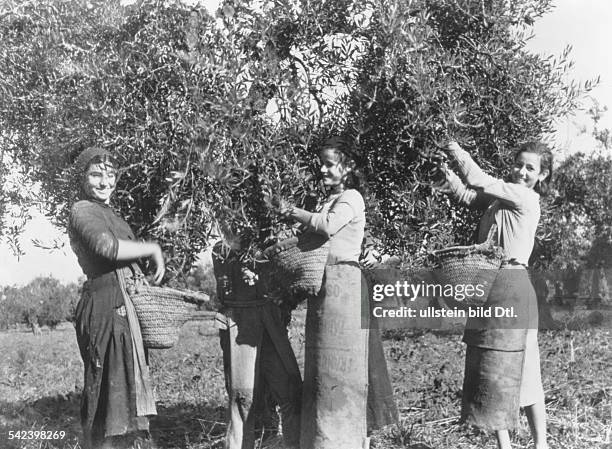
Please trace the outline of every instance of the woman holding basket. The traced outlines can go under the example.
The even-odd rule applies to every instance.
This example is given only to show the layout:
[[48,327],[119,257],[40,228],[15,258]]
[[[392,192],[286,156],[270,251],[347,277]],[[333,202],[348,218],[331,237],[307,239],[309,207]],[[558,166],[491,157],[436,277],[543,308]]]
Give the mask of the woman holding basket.
[[71,208],[68,229],[71,246],[87,279],[83,286],[81,298],[76,308],[76,325],[77,339],[84,366],[84,385],[81,402],[81,420],[86,448],[150,447],[148,433],[149,425],[148,416],[157,414],[150,380],[146,354],[143,345],[138,320],[126,290],[125,279],[139,273],[135,262],[142,258],[151,258],[156,266],[154,281],[159,284],[166,270],[160,245],[153,242],[137,242],[128,224],[116,215],[110,206],[110,199],[114,191],[118,177],[118,164],[109,152],[101,148],[93,147],[85,150],[79,155],[74,165],[75,187],[80,193],[80,199]]
[[[329,238],[330,247],[323,280],[323,286],[318,297],[309,299],[306,319],[305,358],[300,448],[305,449],[355,449],[368,447],[366,415],[368,391],[368,336],[367,321],[362,327],[362,313],[367,316],[368,302],[368,289],[358,263],[360,256],[366,221],[364,199],[357,189],[359,185],[354,163],[349,154],[350,149],[344,138],[334,137],[326,141],[320,153],[321,173],[328,197],[316,214],[284,203],[281,207],[281,214],[302,224],[306,230]],[[388,385],[386,366],[382,357],[385,378]]]
[[533,248],[536,229],[540,218],[539,195],[545,193],[552,174],[552,152],[541,142],[530,142],[521,146],[516,153],[508,182],[487,175],[456,142],[449,142],[446,153],[456,162],[461,175],[469,187],[465,186],[456,174],[445,167],[446,184],[440,189],[462,203],[471,206],[479,204],[488,206],[480,222],[479,241],[483,241],[490,235],[504,250],[505,258],[490,291],[485,307],[514,307],[516,318],[468,318],[463,339],[467,347],[463,390],[462,417],[467,422],[495,432],[499,449],[511,448],[508,430],[517,424],[519,406],[525,408],[536,449],[546,449],[546,420],[537,337],[538,316],[536,295],[528,275],[526,267]]

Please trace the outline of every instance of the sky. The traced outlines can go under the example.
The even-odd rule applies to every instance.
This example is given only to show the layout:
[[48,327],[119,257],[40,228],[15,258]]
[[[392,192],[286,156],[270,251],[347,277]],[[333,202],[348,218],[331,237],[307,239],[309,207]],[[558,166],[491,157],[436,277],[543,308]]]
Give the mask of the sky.
[[[607,44],[612,41],[612,0],[556,0],[554,10],[536,22],[534,29],[535,37],[528,44],[528,48],[537,53],[559,56],[567,45],[573,46],[570,56],[575,64],[570,74],[570,78],[581,82],[601,76],[601,83],[589,94],[603,106],[612,107],[612,57],[608,56]],[[34,213],[32,220],[28,224],[21,240],[22,247],[26,254],[18,259],[6,244],[0,242],[0,285],[23,285],[35,277],[52,275],[63,282],[76,282],[82,273],[71,250],[64,232],[53,227],[42,215]],[[594,147],[594,141],[586,135],[580,135],[580,128],[589,122],[585,114],[578,112],[576,116],[557,124],[557,132],[555,138],[557,148],[568,154],[575,151],[588,151]],[[34,237],[48,243],[56,239],[63,243],[63,249],[51,251],[38,248],[31,242]],[[612,110],[601,121],[601,127],[612,128]],[[212,13],[219,0],[207,0],[202,2]],[[591,105],[585,102],[587,108]]]
[[[554,10],[537,21],[534,28],[535,38],[528,42],[528,48],[536,53],[559,56],[567,45],[571,45],[570,59],[575,62],[570,74],[570,79],[583,82],[600,76],[600,84],[589,93],[589,97],[596,100],[600,105],[612,108],[612,58],[609,54],[609,44],[612,40],[612,0],[556,0]],[[558,148],[568,153],[576,151],[588,151],[593,148],[594,141],[586,135],[579,135],[580,126],[591,123],[585,113],[578,112],[576,116],[557,124],[556,144]],[[603,116],[599,127],[612,129],[612,110]],[[589,98],[585,103],[587,110],[591,103]]]

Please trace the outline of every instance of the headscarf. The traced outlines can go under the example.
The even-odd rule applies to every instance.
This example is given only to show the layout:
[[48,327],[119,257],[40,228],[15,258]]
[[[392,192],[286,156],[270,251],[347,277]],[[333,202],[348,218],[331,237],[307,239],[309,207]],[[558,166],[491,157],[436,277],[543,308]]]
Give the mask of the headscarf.
[[82,198],[84,196],[83,187],[83,177],[92,161],[97,158],[104,160],[111,160],[116,164],[116,158],[109,151],[99,147],[90,147],[84,150],[78,155],[73,164],[72,171],[72,181],[74,185],[74,191],[78,192],[78,196]]
[[87,169],[90,163],[94,158],[99,157],[102,159],[106,159],[106,158],[114,160],[114,156],[108,151],[102,148],[98,147],[89,147],[81,152],[74,162],[74,168],[75,174],[79,175],[83,175]]

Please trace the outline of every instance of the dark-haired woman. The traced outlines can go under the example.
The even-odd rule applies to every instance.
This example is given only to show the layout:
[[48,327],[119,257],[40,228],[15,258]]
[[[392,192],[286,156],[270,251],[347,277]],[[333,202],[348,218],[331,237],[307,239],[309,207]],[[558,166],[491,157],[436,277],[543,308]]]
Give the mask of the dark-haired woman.
[[163,277],[165,269],[161,247],[155,242],[137,242],[129,225],[114,212],[109,203],[118,179],[118,165],[110,153],[103,149],[94,147],[84,150],[78,157],[74,166],[76,187],[80,192],[80,199],[71,208],[68,229],[71,246],[87,279],[83,286],[82,295],[76,311],[76,329],[78,343],[84,366],[84,385],[81,403],[81,419],[85,446],[91,448],[149,447],[148,431],[149,425],[148,416],[156,414],[156,410],[145,351],[143,347],[138,321],[126,290],[131,278],[141,274],[135,262],[142,258],[151,258],[157,267],[153,278],[158,284]]
[[296,207],[286,205],[280,213],[300,223],[307,229],[326,236],[331,241],[321,294],[309,300],[306,321],[305,357],[300,449],[355,449],[368,447],[366,414],[368,389],[368,330],[362,327],[362,310],[368,308],[368,289],[359,267],[359,261],[366,222],[364,199],[356,188],[355,165],[350,156],[350,149],[344,139],[337,137],[328,140],[319,154],[321,166],[320,171],[329,196],[318,212],[312,213]]
[[467,345],[462,407],[462,419],[485,429],[495,431],[499,449],[511,449],[508,429],[516,426],[520,405],[525,408],[536,449],[546,449],[546,420],[537,337],[538,314],[536,294],[527,273],[526,267],[534,245],[535,233],[540,217],[540,194],[545,193],[552,174],[552,154],[546,145],[538,142],[530,142],[520,147],[516,153],[508,182],[485,174],[465,151],[455,142],[450,142],[446,151],[457,164],[460,172],[468,187],[451,170],[445,169],[446,185],[441,189],[466,205],[487,204],[487,208],[480,222],[479,240],[484,241],[493,228],[496,243],[504,249],[506,259],[494,282],[485,307],[513,307],[517,318],[509,317],[469,319],[464,334],[464,341]]

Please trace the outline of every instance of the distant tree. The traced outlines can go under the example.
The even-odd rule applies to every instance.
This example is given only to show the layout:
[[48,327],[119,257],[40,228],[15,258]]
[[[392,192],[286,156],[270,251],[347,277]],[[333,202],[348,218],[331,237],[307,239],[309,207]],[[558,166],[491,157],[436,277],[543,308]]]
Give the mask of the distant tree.
[[[125,165],[115,202],[140,237],[160,239],[169,258],[170,276],[188,272],[197,254],[207,245],[208,232],[217,227],[228,241],[240,236],[248,260],[272,238],[288,230],[272,211],[277,196],[288,197],[301,206],[312,199],[308,193],[317,190],[313,163],[319,143],[332,133],[346,134],[354,141],[355,157],[365,171],[370,229],[382,249],[402,256],[410,264],[422,263],[429,250],[470,240],[476,217],[432,194],[439,147],[447,137],[457,138],[486,170],[501,176],[516,144],[551,132],[553,120],[572,111],[583,88],[565,81],[569,51],[557,59],[532,55],[524,47],[531,24],[551,8],[551,0],[460,0],[298,1],[226,1],[213,18],[202,8],[172,1],[144,0],[124,9],[117,0],[80,2],[8,0],[0,5],[0,163],[5,174],[8,160],[21,170],[23,178],[40,184],[41,203],[57,223],[63,224],[76,187],[70,183],[70,163],[82,148],[95,144],[111,149]],[[16,191],[3,193],[2,202],[32,203]]]
[[22,302],[20,301],[19,290],[15,287],[7,287],[3,287],[2,294],[3,299],[0,303],[0,329],[8,329],[17,324],[22,322]]
[[588,111],[594,124],[591,133],[597,144],[588,152],[580,152],[572,155],[563,161],[556,171],[555,182],[555,193],[544,227],[547,237],[547,255],[550,266],[559,269],[569,268],[576,269],[582,266],[590,268],[608,267],[612,266],[612,182],[612,154],[610,150],[610,130],[598,128],[598,122],[605,111],[596,104]]
[[79,287],[74,282],[66,285],[58,283],[49,295],[43,297],[43,306],[39,318],[39,324],[48,326],[53,329],[59,324],[66,321],[74,321],[74,316],[79,297]]
[[211,296],[216,295],[216,283],[212,263],[209,258],[191,270],[192,284],[199,290],[206,293]]
[[44,325],[54,329],[59,323],[72,320],[78,299],[78,286],[73,283],[65,285],[53,277],[37,277],[23,287],[8,287],[4,289],[5,300],[0,303],[1,315],[0,328],[8,328],[16,324],[27,324],[35,334],[40,332],[40,326]]
[[[608,293],[602,273],[612,268],[612,185],[609,180],[612,179],[612,153],[610,153],[610,131],[598,126],[599,121],[606,110],[596,103],[588,111],[592,121],[592,126],[584,129],[583,133],[589,133],[595,140],[594,146],[587,151],[574,154],[562,161],[555,174],[553,195],[546,201],[540,228],[538,245],[534,253],[534,258],[540,268],[546,269],[552,279],[563,282],[563,293],[567,296],[577,296],[586,294],[607,297]],[[590,288],[595,278],[599,279],[597,287]],[[604,291],[599,293],[594,290]]]

